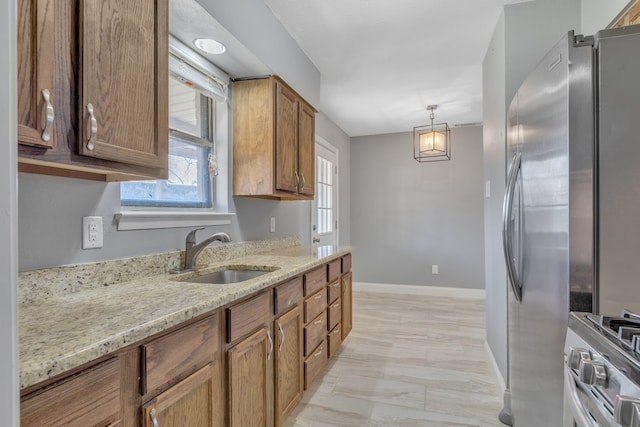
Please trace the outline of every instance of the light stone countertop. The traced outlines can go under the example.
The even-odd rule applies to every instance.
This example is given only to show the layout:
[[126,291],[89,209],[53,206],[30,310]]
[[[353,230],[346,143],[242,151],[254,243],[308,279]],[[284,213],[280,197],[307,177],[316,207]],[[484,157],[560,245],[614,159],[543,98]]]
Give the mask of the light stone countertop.
[[41,299],[34,298],[21,304],[19,311],[19,335],[20,389],[25,388],[81,365],[220,307],[237,299],[251,294],[351,252],[351,247],[310,247],[298,245],[211,263],[199,273],[216,270],[226,266],[275,267],[279,269],[256,278],[235,284],[219,285],[180,282],[175,280],[195,275],[191,272],[179,275],[159,274],[125,282],[87,288],[64,294],[53,294]]

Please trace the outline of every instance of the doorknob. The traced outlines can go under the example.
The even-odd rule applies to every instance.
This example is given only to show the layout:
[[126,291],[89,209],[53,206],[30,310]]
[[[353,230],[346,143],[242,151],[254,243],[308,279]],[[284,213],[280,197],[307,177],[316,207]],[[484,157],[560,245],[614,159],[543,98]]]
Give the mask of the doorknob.
[[320,239],[318,238],[313,238],[312,241],[314,243],[319,243],[320,241]]

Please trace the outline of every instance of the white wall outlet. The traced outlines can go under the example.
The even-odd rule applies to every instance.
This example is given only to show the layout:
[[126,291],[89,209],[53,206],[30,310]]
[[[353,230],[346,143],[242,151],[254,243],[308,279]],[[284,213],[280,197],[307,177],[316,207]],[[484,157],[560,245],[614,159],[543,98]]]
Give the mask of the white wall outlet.
[[432,274],[439,274],[438,265],[432,265],[431,268]]
[[490,180],[486,180],[488,181],[485,181],[485,198],[489,198],[491,193],[491,184]]
[[275,233],[276,225],[276,219],[275,217],[271,217],[270,220],[270,231],[271,233]]
[[87,217],[83,217],[83,221],[82,236],[83,240],[82,249],[100,248],[103,247],[103,218],[100,216],[89,216]]

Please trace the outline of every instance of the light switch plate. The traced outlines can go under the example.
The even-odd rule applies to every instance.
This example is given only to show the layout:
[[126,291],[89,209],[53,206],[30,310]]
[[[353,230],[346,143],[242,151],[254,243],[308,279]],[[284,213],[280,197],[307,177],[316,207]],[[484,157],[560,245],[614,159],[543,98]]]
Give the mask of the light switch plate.
[[275,233],[276,223],[276,221],[275,217],[271,217],[270,220],[270,231],[271,233]]
[[100,216],[88,216],[83,218],[82,236],[83,240],[82,248],[85,249],[99,248],[103,247],[103,218]]

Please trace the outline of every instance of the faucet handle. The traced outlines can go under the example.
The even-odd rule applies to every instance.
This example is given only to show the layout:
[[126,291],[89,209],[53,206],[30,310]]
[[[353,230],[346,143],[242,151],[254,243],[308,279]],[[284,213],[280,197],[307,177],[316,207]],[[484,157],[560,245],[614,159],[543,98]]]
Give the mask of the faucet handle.
[[201,227],[193,230],[187,235],[185,243],[186,250],[188,250],[192,248],[196,243],[196,232],[200,230],[204,230],[205,228],[206,227]]

